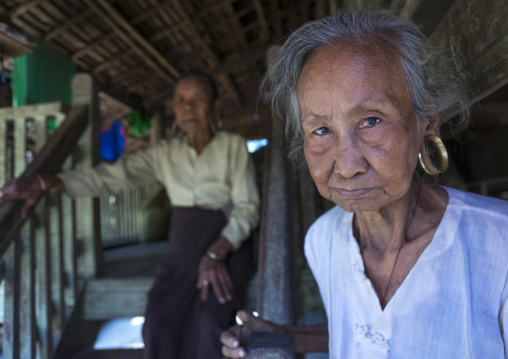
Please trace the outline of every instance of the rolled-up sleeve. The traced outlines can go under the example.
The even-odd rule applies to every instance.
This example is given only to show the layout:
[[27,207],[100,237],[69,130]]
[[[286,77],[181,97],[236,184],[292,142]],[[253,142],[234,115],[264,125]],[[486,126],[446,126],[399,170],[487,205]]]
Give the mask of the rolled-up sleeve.
[[256,174],[254,164],[251,156],[247,150],[245,141],[239,140],[235,142],[230,151],[230,156],[229,167],[232,190],[231,194],[233,207],[227,224],[222,231],[222,235],[228,239],[233,245],[233,250],[237,250],[245,239],[249,237],[250,233],[259,223],[259,206],[260,202],[259,193],[256,181]]
[[142,185],[160,180],[156,164],[157,162],[156,158],[157,154],[155,148],[151,148],[124,156],[114,163],[103,163],[93,168],[83,168],[58,174],[58,177],[63,181],[66,192],[72,198],[80,197],[105,195],[115,193],[121,190]]

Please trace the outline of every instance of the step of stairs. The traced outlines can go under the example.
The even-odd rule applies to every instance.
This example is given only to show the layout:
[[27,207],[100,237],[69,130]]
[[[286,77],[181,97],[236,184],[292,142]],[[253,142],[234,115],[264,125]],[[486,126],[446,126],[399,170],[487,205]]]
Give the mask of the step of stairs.
[[147,294],[153,282],[153,278],[132,278],[130,279],[98,279],[90,280],[87,284],[84,300],[84,320],[106,320],[127,317],[144,316],[147,299]]

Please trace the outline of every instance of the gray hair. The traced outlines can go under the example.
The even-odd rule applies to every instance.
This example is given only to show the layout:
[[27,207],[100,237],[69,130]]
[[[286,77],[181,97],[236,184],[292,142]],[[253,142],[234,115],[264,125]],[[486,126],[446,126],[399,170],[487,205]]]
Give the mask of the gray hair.
[[304,162],[303,153],[304,134],[300,122],[301,115],[296,93],[297,81],[306,61],[316,49],[343,44],[354,44],[374,41],[385,51],[395,56],[399,61],[410,91],[414,110],[417,118],[439,114],[440,118],[440,125],[448,124],[454,136],[467,127],[469,120],[469,100],[464,86],[449,57],[442,51],[431,50],[427,39],[414,22],[385,11],[362,10],[362,11],[339,13],[323,19],[307,23],[290,35],[275,55],[263,80],[261,88],[270,88],[273,115],[286,121],[286,136],[288,141],[289,157],[300,165]]

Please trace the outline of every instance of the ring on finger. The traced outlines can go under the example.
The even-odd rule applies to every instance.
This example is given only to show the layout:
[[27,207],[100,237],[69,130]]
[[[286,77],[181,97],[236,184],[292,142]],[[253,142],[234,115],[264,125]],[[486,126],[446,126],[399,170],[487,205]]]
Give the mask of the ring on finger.
[[208,286],[209,285],[209,281],[205,279],[206,280],[204,280],[201,282],[202,286]]

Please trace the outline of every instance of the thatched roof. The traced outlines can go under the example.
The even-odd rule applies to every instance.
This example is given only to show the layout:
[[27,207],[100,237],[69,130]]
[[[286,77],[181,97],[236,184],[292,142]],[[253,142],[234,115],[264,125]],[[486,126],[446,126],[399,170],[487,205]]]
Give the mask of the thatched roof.
[[[242,133],[252,127],[250,137],[259,137],[252,115],[256,113],[259,83],[266,66],[267,50],[299,25],[329,12],[327,2],[308,0],[283,0],[277,1],[247,0],[2,0],[0,4],[0,15],[16,26],[36,36],[70,58],[82,70],[93,74],[103,86],[104,92],[133,101],[141,99],[145,107],[152,111],[170,102],[171,89],[178,74],[191,69],[199,69],[212,73],[218,80],[222,97],[224,126]],[[106,113],[118,114],[118,108],[103,108]]]
[[80,70],[93,74],[101,85],[101,111],[105,121],[123,116],[130,108],[119,105],[118,99],[132,107],[140,102],[151,112],[158,110],[165,114],[166,121],[171,122],[171,92],[175,80],[184,70],[197,69],[212,73],[218,79],[222,100],[223,127],[252,138],[265,137],[268,123],[263,115],[257,121],[259,84],[266,67],[266,58],[270,47],[283,41],[286,35],[304,23],[330,14],[334,8],[386,8],[417,19],[424,31],[429,34],[454,0],[344,0],[340,1],[328,0],[0,0],[0,18],[40,39],[71,59]]

